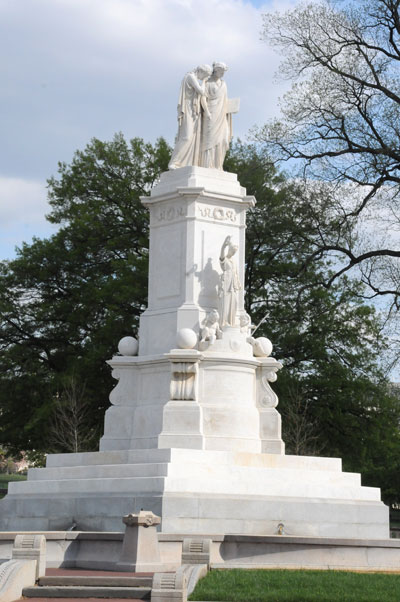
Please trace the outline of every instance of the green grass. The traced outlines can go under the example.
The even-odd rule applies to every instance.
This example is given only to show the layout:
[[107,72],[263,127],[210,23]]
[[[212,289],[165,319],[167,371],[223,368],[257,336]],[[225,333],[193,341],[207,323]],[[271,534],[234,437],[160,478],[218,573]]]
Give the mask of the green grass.
[[4,487],[7,482],[11,481],[15,481],[26,480],[27,476],[26,475],[16,474],[0,474],[0,487]]
[[396,574],[357,573],[340,571],[284,570],[248,570],[235,569],[231,570],[214,570],[198,583],[189,600],[204,601],[259,602],[400,602],[400,575]]
[[[26,475],[14,474],[0,474],[0,489],[4,489],[8,487],[8,482],[13,481],[19,481],[26,480],[27,476]],[[0,499],[5,496],[2,494],[0,494]]]

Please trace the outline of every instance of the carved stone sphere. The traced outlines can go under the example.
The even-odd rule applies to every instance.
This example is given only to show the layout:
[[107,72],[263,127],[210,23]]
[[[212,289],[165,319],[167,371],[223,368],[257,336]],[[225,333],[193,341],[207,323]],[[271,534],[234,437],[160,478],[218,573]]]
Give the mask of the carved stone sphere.
[[257,357],[268,357],[272,354],[273,346],[269,339],[265,337],[260,337],[255,340],[253,348],[254,355]]
[[138,346],[139,346],[138,342],[135,338],[130,336],[127,336],[122,338],[119,342],[118,347],[118,351],[124,356],[133,356],[137,355],[138,351]]
[[176,340],[178,348],[185,349],[191,349],[195,347],[197,343],[197,335],[192,329],[188,328],[183,328],[178,331]]

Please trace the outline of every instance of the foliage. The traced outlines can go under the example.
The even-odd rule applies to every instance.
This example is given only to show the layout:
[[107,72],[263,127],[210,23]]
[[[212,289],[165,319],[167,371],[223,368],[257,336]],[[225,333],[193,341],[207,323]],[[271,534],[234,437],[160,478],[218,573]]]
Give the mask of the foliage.
[[214,570],[208,573],[206,577],[199,581],[188,600],[196,600],[244,602],[331,602],[339,601],[356,602],[375,602],[380,599],[386,602],[397,602],[400,585],[400,576],[385,574],[364,574],[340,571],[290,570],[250,570],[235,569],[231,570]]
[[49,444],[56,449],[62,449],[68,452],[76,453],[80,451],[89,450],[95,447],[99,437],[99,424],[89,429],[91,408],[88,402],[85,398],[85,383],[81,383],[72,375],[64,385],[64,387],[60,394],[54,402],[49,435]]
[[[124,335],[137,332],[138,319],[146,304],[148,249],[148,225],[147,214],[140,201],[140,196],[147,193],[162,171],[166,170],[170,150],[162,138],[153,146],[137,138],[127,142],[118,134],[111,142],[92,141],[85,150],[76,153],[71,165],[59,164],[59,177],[49,179],[49,196],[52,210],[47,219],[60,225],[58,232],[50,238],[23,245],[14,261],[0,263],[0,388],[1,410],[0,441],[14,450],[29,449],[48,451],[48,434],[56,400],[65,388],[66,382],[72,377],[85,384],[85,401],[92,410],[88,414],[87,430],[99,432],[112,384],[109,368],[104,363],[115,351],[117,341]],[[67,451],[62,445],[58,451]]]
[[[279,73],[293,82],[292,89],[282,98],[282,119],[272,121],[258,131],[258,139],[267,145],[268,151],[279,161],[288,161],[299,168],[297,174],[308,178],[308,187],[322,180],[332,183],[325,193],[331,197],[331,214],[328,224],[315,215],[313,245],[309,256],[335,255],[337,259],[335,270],[328,278],[328,285],[352,268],[358,268],[358,274],[368,286],[371,296],[390,296],[397,310],[399,302],[400,281],[398,240],[400,187],[400,145],[399,141],[400,93],[398,71],[400,60],[399,0],[368,0],[362,1],[317,0],[302,4],[286,13],[268,13],[264,15],[263,38],[286,56]],[[330,230],[333,221],[337,227]]]
[[[128,143],[119,134],[110,142],[92,141],[83,152],[77,152],[71,165],[60,164],[58,177],[49,180],[50,219],[61,227],[53,237],[23,246],[15,260],[0,264],[1,275],[0,286],[0,443],[14,450],[30,450],[34,453],[92,449],[99,436],[110,390],[115,386],[105,361],[115,353],[118,340],[124,335],[137,333],[139,315],[146,306],[148,247],[148,216],[140,201],[167,166],[171,150],[161,138],[153,146],[135,138]],[[387,347],[379,321],[372,308],[359,300],[360,284],[347,279],[325,288],[324,278],[333,268],[323,256],[307,263],[314,234],[309,234],[314,213],[327,222],[331,205],[317,193],[304,197],[303,189],[277,172],[261,148],[237,143],[228,155],[224,169],[238,173],[240,182],[257,198],[257,204],[248,215],[246,273],[246,305],[255,325],[265,318],[258,331],[274,341],[274,355],[285,363],[277,384],[288,452],[344,456],[346,468],[367,472],[368,485],[384,485],[387,501],[400,499],[400,487],[393,477],[399,461],[398,405],[386,391],[387,384],[378,364]]]
[[361,284],[347,278],[326,289],[323,278],[335,268],[323,257],[306,262],[313,242],[303,236],[308,226],[310,214],[318,213],[323,222],[330,208],[317,196],[304,199],[302,187],[285,181],[275,170],[264,150],[256,146],[237,143],[226,161],[226,169],[238,173],[239,180],[258,201],[248,215],[246,259],[246,307],[255,325],[264,319],[256,334],[266,336],[274,342],[274,356],[285,364],[274,387],[280,398],[279,410],[282,414],[283,434],[288,453],[321,454],[343,457],[345,469],[363,472],[365,484],[383,486],[386,502],[394,501],[400,497],[399,479],[391,478],[399,467],[400,439],[398,427],[400,416],[400,403],[390,394],[383,370],[383,361],[387,348],[380,321],[373,308],[362,302],[359,294],[362,290]]
[[29,467],[36,467],[34,468],[44,467],[46,464],[46,452],[39,450],[31,449],[24,452],[24,455]]
[[0,499],[1,499],[6,495],[6,491],[8,488],[8,483],[11,481],[19,481],[26,480],[27,478],[26,474],[0,474]]

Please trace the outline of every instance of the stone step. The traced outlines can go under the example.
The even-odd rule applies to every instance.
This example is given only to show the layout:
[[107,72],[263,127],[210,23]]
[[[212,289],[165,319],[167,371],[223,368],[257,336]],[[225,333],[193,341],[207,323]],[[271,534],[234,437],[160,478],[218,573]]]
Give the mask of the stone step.
[[[157,477],[182,478],[203,477],[221,479],[226,478],[227,470],[227,465],[184,462],[174,463],[107,465],[85,466],[42,468],[33,468],[28,471],[28,482],[45,481],[53,481],[75,479],[90,479],[99,478],[103,479],[114,478],[146,478]],[[249,477],[255,481],[274,479],[279,475],[279,480],[291,481],[298,478],[299,470],[289,467],[280,469],[267,467],[233,465],[229,467],[230,479],[237,478],[241,481]],[[325,471],[311,471],[303,469],[302,474],[307,482],[332,483],[339,485],[361,486],[360,474],[347,472]]]
[[172,448],[173,449],[147,449],[112,451],[86,452],[72,454],[52,454],[47,457],[46,467],[90,466],[116,464],[137,464],[175,462],[202,463],[222,465],[252,466],[257,467],[303,469],[321,471],[341,471],[341,459],[309,456],[297,456],[244,452],[237,452]]
[[46,467],[81,466],[89,466],[115,464],[148,463],[162,463],[171,461],[171,450],[167,449],[143,449],[138,450],[130,450],[110,451],[88,452],[52,454],[48,455],[46,461]]
[[91,586],[35,586],[33,587],[27,587],[22,590],[22,596],[25,598],[70,598],[105,598],[112,599],[116,598],[123,599],[133,599],[146,600],[150,599],[151,593],[151,587],[145,587]]
[[133,577],[129,576],[125,577],[119,576],[99,576],[59,575],[57,576],[47,576],[39,578],[39,586],[83,586],[124,587],[142,587],[151,588],[152,584],[152,577]]
[[[71,598],[34,598],[35,602],[71,602]],[[108,598],[90,598],[90,602],[103,602]],[[130,602],[141,602],[141,600],[146,600],[146,598],[129,598]],[[73,598],[74,602],[87,602],[87,598],[81,598]],[[125,602],[126,598],[112,598],[112,602]],[[19,600],[15,600],[15,602],[26,602],[27,598],[20,598]],[[151,598],[147,598],[148,600]]]
[[120,477],[124,478],[133,477],[163,477],[168,475],[168,463],[142,463],[138,464],[125,464],[119,465],[111,464],[107,465],[81,466],[45,468],[32,468],[28,470],[28,481],[49,480],[61,480],[76,479],[99,478],[111,478]]
[[172,477],[85,478],[80,479],[50,480],[11,482],[9,486],[9,494],[14,495],[67,495],[93,494],[102,496],[115,492],[138,495],[168,493],[183,493],[190,491],[194,493],[229,494],[246,495],[250,490],[253,495],[262,496],[309,497],[324,499],[343,499],[371,501],[380,501],[380,489],[370,487],[361,487],[358,476],[344,473],[340,474],[323,472],[318,475],[309,471],[281,471],[277,470],[264,472],[231,471],[227,469],[223,477],[212,475],[212,470],[197,474],[194,466],[192,476]]
[[[120,492],[160,493],[164,491],[164,487],[165,477],[141,477],[119,478],[110,478],[106,479],[98,478],[89,478],[87,475],[86,479],[45,480],[10,482],[9,490],[9,494],[39,494],[43,493],[50,494],[66,494],[93,493],[98,494]],[[18,485],[13,487],[10,485]]]

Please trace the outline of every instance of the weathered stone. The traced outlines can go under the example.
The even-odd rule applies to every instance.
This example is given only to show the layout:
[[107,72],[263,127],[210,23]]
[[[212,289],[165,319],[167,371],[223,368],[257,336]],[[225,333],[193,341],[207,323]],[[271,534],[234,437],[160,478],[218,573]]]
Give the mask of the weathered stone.
[[40,534],[29,533],[27,534],[20,534],[15,537],[14,544],[12,551],[12,558],[16,560],[32,560],[36,561],[36,579],[39,579],[40,577],[45,575],[46,565],[46,540],[45,536]]
[[150,572],[158,570],[163,567],[160,561],[160,554],[156,528],[162,520],[152,512],[142,510],[137,514],[129,514],[123,517],[123,522],[126,526],[121,555],[115,567],[115,570],[138,572]]
[[151,602],[167,602],[171,601],[178,602],[187,602],[187,581],[184,571],[180,571],[173,573],[154,573],[151,597]]
[[187,538],[183,540],[182,557],[182,564],[197,565],[210,565],[211,549],[211,539],[197,538]]

